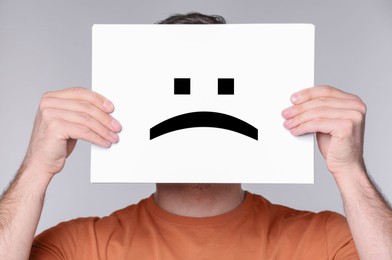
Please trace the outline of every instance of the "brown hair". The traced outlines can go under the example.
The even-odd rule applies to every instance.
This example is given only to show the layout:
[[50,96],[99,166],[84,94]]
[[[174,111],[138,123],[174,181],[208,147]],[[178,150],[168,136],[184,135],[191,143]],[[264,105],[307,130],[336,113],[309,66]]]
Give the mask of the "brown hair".
[[226,23],[225,19],[221,16],[217,15],[205,15],[200,13],[194,12],[186,14],[176,14],[169,17],[156,23],[161,24],[226,24]]

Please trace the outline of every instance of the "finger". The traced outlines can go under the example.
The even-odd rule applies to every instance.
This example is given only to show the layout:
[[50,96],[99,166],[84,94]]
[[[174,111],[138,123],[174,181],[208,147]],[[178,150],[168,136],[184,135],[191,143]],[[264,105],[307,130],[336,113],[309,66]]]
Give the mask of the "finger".
[[61,124],[63,129],[67,134],[64,135],[63,138],[68,140],[69,139],[73,139],[77,140],[79,139],[99,146],[109,148],[112,144],[113,143],[109,141],[96,133],[87,127],[85,126],[72,123],[58,119],[59,120],[54,120],[51,122]]
[[50,97],[65,99],[79,100],[86,101],[94,105],[98,108],[108,113],[110,113],[114,111],[114,106],[112,102],[103,96],[93,91],[80,87],[74,87],[66,89],[62,90],[56,91],[51,91],[44,94],[43,98]]
[[284,123],[285,128],[289,129],[289,130],[297,127],[310,121],[313,121],[317,119],[348,119],[359,124],[361,123],[364,117],[362,113],[358,111],[354,110],[337,108],[325,107],[319,107],[305,112],[287,120]]
[[54,120],[60,120],[68,124],[72,124],[77,125],[86,129],[90,132],[92,132],[104,139],[112,143],[116,143],[119,139],[117,134],[113,132],[87,113],[81,113],[64,110],[62,110],[51,108],[47,108],[42,112],[42,116],[46,122],[50,122]]
[[348,100],[355,99],[360,99],[358,96],[348,93],[330,86],[314,86],[316,87],[307,88],[302,90],[295,93],[291,96],[291,100],[293,104],[298,104],[314,99],[325,97],[344,99],[350,99]]
[[356,99],[352,99],[330,98],[323,97],[315,99],[309,101],[294,105],[287,108],[282,111],[282,115],[285,119],[289,119],[310,110],[320,108],[328,108],[326,107],[344,109],[355,110],[365,115],[366,113],[366,108],[365,104],[361,101]]
[[86,113],[98,121],[103,125],[109,128],[115,132],[119,132],[122,128],[120,123],[114,118],[110,115],[88,102],[83,100],[75,100],[63,99],[51,97],[45,97],[41,102],[40,107],[41,105],[41,111],[45,109],[50,108],[72,112]]
[[290,129],[291,134],[295,135],[295,136],[312,133],[319,133],[330,134],[336,137],[341,137],[353,134],[354,122],[348,119],[322,119],[318,119],[312,120],[305,123],[301,124],[294,128]]

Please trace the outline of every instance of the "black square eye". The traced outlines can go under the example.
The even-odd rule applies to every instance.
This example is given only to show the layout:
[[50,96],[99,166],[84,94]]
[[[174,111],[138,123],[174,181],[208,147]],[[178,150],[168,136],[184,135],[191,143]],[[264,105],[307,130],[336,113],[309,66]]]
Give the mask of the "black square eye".
[[174,94],[177,95],[189,95],[190,93],[190,83],[191,79],[189,78],[174,78]]
[[234,78],[218,78],[218,95],[234,95]]

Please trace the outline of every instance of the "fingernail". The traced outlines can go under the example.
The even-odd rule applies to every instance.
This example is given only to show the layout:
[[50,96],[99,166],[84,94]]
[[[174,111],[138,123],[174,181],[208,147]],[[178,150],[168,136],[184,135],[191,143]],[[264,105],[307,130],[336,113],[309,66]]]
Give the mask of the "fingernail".
[[296,128],[294,128],[290,130],[290,133],[295,136],[299,135],[298,134],[298,132]]
[[118,120],[117,120],[113,118],[111,124],[113,130],[117,132],[120,131],[122,127]]
[[290,98],[292,103],[297,103],[300,99],[301,98],[299,93],[295,93],[290,97],[292,98]]
[[119,140],[119,138],[117,134],[113,132],[111,132],[110,130],[109,135],[114,143],[118,142]]
[[103,107],[108,111],[112,111],[114,110],[114,106],[113,103],[108,100],[105,100],[103,104]]
[[286,120],[284,123],[284,127],[288,129],[292,123],[294,121],[290,119],[291,120]]
[[289,107],[287,108],[282,111],[282,115],[285,116],[289,115],[292,109],[290,108],[292,107]]

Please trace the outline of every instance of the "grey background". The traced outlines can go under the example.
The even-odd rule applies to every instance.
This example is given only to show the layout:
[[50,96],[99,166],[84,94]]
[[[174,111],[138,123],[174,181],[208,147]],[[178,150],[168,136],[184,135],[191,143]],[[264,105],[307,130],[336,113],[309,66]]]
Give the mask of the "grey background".
[[[315,83],[332,85],[361,96],[368,106],[367,127],[365,141],[365,157],[368,169],[388,199],[392,199],[391,149],[392,145],[392,124],[391,120],[392,102],[392,2],[388,0],[337,0],[321,1],[289,0],[281,1],[271,0],[173,1],[152,0],[138,1],[45,1],[41,0],[31,1],[0,0],[0,124],[0,189],[4,189],[17,171],[27,147],[35,114],[41,95],[46,91],[75,86],[91,87],[91,26],[95,23],[142,23],[151,24],[172,14],[193,11],[223,15],[229,23],[313,23],[316,27],[316,42]],[[90,184],[89,176],[90,145],[81,141],[69,159],[63,172],[56,176],[49,187],[41,220],[37,233],[60,222],[81,216],[106,215],[117,209],[136,202],[152,193],[155,186],[151,184]],[[342,205],[337,188],[325,165],[324,161],[316,148],[315,185],[243,185],[246,189],[263,195],[273,202],[301,209],[316,211],[327,209],[342,212]]]

